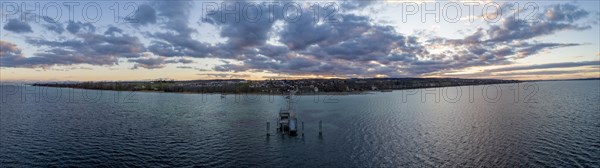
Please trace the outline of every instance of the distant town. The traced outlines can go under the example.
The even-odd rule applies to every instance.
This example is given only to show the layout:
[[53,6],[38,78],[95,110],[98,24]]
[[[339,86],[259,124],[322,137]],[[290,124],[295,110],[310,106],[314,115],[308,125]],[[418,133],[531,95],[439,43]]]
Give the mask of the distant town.
[[437,87],[493,84],[512,83],[517,83],[522,81],[512,80],[482,79],[437,78],[352,78],[348,79],[324,79],[268,80],[249,80],[237,79],[180,81],[160,79],[152,81],[112,82],[90,82],[68,83],[37,83],[32,85],[36,86],[59,87],[104,90],[127,91],[144,91],[167,92],[196,93],[218,93],[229,94],[246,93],[269,94],[285,94],[291,90],[295,90],[297,94],[330,93],[359,93],[369,91],[378,91],[385,92],[394,90]]

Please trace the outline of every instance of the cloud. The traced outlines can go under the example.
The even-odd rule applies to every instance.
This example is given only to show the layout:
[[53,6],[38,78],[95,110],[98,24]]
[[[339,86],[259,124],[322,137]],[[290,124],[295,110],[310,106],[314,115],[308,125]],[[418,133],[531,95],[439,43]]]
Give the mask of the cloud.
[[362,34],[370,30],[372,26],[370,24],[369,18],[365,16],[360,16],[352,14],[341,14],[339,22],[331,22],[320,24],[314,21],[314,14],[309,11],[305,11],[300,19],[294,22],[287,22],[283,30],[280,35],[280,42],[286,45],[293,50],[301,50],[313,44],[324,45],[336,44],[340,42]]
[[2,67],[6,67],[5,64],[9,64],[15,61],[16,61],[20,60],[24,58],[23,54],[21,54],[21,49],[16,46],[18,45],[9,42],[0,40],[0,65],[2,65]]
[[66,28],[66,30],[73,34],[84,33],[94,33],[96,29],[96,27],[90,23],[74,22],[69,22]]
[[[441,75],[447,76],[466,77],[470,78],[477,77],[483,77],[487,78],[494,77],[499,77],[503,78],[507,77],[530,76],[535,75],[539,76],[550,75],[575,74],[582,73],[589,73],[598,72],[600,69],[600,61],[583,61],[579,62],[571,62],[549,63],[545,64],[523,65],[514,66],[492,69],[487,70],[475,73],[467,74],[438,74]],[[574,69],[560,70],[560,68],[580,68],[576,70]]]
[[210,53],[208,43],[201,42],[192,38],[192,33],[196,33],[197,31],[188,25],[189,19],[190,11],[193,6],[193,1],[156,1],[152,3],[157,10],[157,16],[163,18],[164,21],[161,22],[161,26],[170,31],[166,32],[159,32],[151,33],[150,36],[155,39],[149,47],[148,47],[150,51],[157,55],[164,56],[182,56],[205,57]]
[[152,24],[156,23],[156,12],[153,7],[147,4],[141,4],[143,5],[139,5],[136,12],[134,17],[129,20],[131,22],[135,24],[144,25]]
[[245,56],[241,64],[228,64],[216,66],[213,70],[222,71],[266,71],[301,75],[306,74],[317,74],[330,75],[334,73],[354,75],[373,75],[384,73],[399,76],[399,69],[393,66],[385,67],[371,63],[372,60],[392,64],[405,64],[405,62],[396,63],[400,61],[415,61],[417,56],[428,53],[416,40],[416,38],[399,34],[392,27],[386,26],[373,25],[368,17],[351,14],[339,14],[340,22],[315,23],[311,12],[305,12],[299,20],[294,22],[285,22],[284,28],[279,33],[280,40],[286,47],[266,45],[257,48],[259,52],[244,52]]
[[146,58],[130,59],[127,61],[134,63],[136,63],[132,69],[138,69],[139,67],[149,69],[153,69],[164,68],[165,66],[165,58],[160,58],[160,57],[158,58]]
[[110,35],[114,36],[117,33],[122,34],[123,32],[123,30],[119,28],[111,26],[111,27],[108,28],[104,33],[104,35]]
[[242,14],[231,15],[223,12],[222,10],[213,11],[203,22],[220,26],[220,36],[227,38],[227,47],[234,49],[240,49],[246,47],[254,47],[264,45],[269,37],[269,31],[272,30],[275,20],[281,19],[281,12],[270,12],[273,11],[282,11],[282,5],[276,5],[270,6],[275,9],[268,9],[261,3],[237,1],[234,1],[229,3],[223,3],[227,9],[244,8],[246,12]]
[[[137,22],[126,26],[114,25],[100,25],[77,22],[65,22],[66,27],[49,19],[41,25],[58,35],[67,30],[69,34],[53,39],[26,37],[25,42],[38,49],[33,55],[26,57],[19,52],[3,50],[3,55],[11,55],[9,62],[1,66],[20,67],[30,67],[81,64],[104,65],[114,65],[123,58],[135,64],[134,68],[163,68],[168,64],[190,64],[195,62],[189,58],[215,58],[227,61],[214,67],[213,70],[223,72],[267,72],[291,75],[333,75],[343,77],[362,77],[385,76],[394,77],[421,76],[459,70],[471,67],[493,65],[508,65],[519,59],[525,58],[551,49],[582,45],[575,43],[541,42],[536,38],[557,33],[561,31],[576,31],[589,29],[591,25],[582,22],[590,13],[572,4],[562,4],[547,6],[538,17],[538,22],[529,22],[511,19],[512,15],[505,16],[498,24],[493,23],[480,28],[462,38],[450,39],[434,35],[408,34],[397,32],[396,28],[374,21],[373,17],[354,11],[371,5],[373,1],[345,1],[340,3],[340,12],[334,16],[337,20],[316,22],[313,10],[303,10],[298,20],[286,20],[280,12],[271,13],[264,9],[260,12],[248,8],[248,15],[230,15],[217,10],[199,24],[209,24],[218,29],[218,35],[225,40],[217,43],[201,41],[196,37],[209,33],[193,25],[194,1],[154,1],[140,5],[134,17]],[[233,1],[226,4],[238,4],[242,7],[251,4],[262,6],[259,2]],[[142,36],[130,35],[126,32],[132,29],[141,31]],[[260,20],[253,20],[239,17],[250,17],[260,15]],[[318,17],[323,18],[328,13],[322,12]],[[192,66],[178,66],[184,70]],[[281,6],[275,6],[275,11],[280,11]]]
[[94,61],[90,59],[85,57],[79,57],[71,55],[65,51],[55,49],[55,51],[50,51],[57,55],[52,55],[44,53],[34,57],[26,57],[21,54],[21,49],[14,44],[4,41],[0,41],[0,48],[3,48],[0,52],[1,65],[4,67],[41,67],[45,68],[55,64],[66,64],[85,63],[88,61]]
[[[501,6],[503,15],[498,15],[498,17],[503,16],[500,20],[500,24],[490,24],[488,29],[478,28],[473,34],[469,35],[462,39],[456,40],[446,40],[446,42],[456,45],[467,44],[478,44],[485,43],[489,45],[493,45],[497,43],[510,43],[510,42],[527,40],[541,36],[553,34],[557,32],[571,30],[578,31],[590,29],[591,27],[589,23],[584,24],[580,24],[577,22],[590,15],[589,12],[575,5],[567,3],[565,4],[556,4],[548,6],[542,9],[542,13],[534,16],[531,20],[521,19],[523,16],[519,17],[519,12],[515,13],[513,8],[517,7],[512,3],[506,3]],[[522,8],[520,13],[524,13]]]
[[13,57],[22,57],[21,51],[22,51],[21,49],[17,47],[18,46],[14,44],[9,42],[0,40],[0,57],[6,58]]
[[[375,2],[377,2],[377,0],[350,0],[348,1],[339,1],[339,7],[344,10],[348,10],[361,9],[366,7],[374,3]],[[333,3],[336,5],[337,7],[337,3]]]
[[576,78],[572,76],[575,75],[583,73],[591,73],[598,72],[598,69],[588,69],[584,70],[552,70],[530,71],[511,72],[503,73],[498,73],[488,74],[484,73],[468,74],[461,74],[445,75],[448,76],[456,77],[471,78],[519,78],[535,76],[543,76],[564,75],[569,75],[571,79],[572,78]]
[[238,74],[220,73],[200,73],[196,75],[203,76],[204,76],[216,78],[228,78],[232,79],[237,78],[247,78],[252,77],[248,74]]
[[502,20],[499,24],[491,24],[488,29],[483,28],[479,28],[474,32],[461,39],[449,39],[438,37],[434,37],[428,40],[424,45],[442,46],[451,49],[435,54],[429,54],[426,56],[435,59],[427,61],[430,63],[414,66],[420,64],[414,64],[409,66],[417,74],[424,74],[456,70],[474,66],[497,65],[502,65],[511,64],[513,60],[520,59],[537,54],[540,52],[552,49],[564,47],[577,46],[583,44],[570,43],[539,42],[531,39],[545,35],[553,34],[559,31],[572,30],[585,30],[591,26],[576,24],[576,21],[580,20],[588,15],[586,12],[573,5],[558,4],[549,6],[544,10],[547,15],[539,15],[539,22],[529,22],[522,20],[513,19],[514,15],[510,15]]
[[550,21],[563,21],[571,23],[585,17],[589,15],[589,12],[580,8],[575,5],[571,4],[557,4],[559,5],[554,5],[547,8],[545,13],[543,15]]
[[183,58],[179,58],[181,59],[177,59],[169,60],[165,61],[165,63],[178,63],[187,64],[194,63],[194,61],[189,59]]
[[42,26],[49,30],[58,34],[62,34],[65,30],[62,23],[59,22],[49,17],[45,16],[44,15],[43,19],[45,22],[46,23],[42,23]]
[[552,49],[562,47],[578,46],[582,44],[570,43],[565,44],[557,43],[537,43],[533,44],[525,43],[520,46],[521,47],[523,47],[517,51],[518,53],[518,57],[522,58],[527,56],[536,54],[543,50]]
[[505,19],[503,23],[497,26],[493,26],[488,30],[488,34],[491,38],[485,41],[494,42],[498,42],[529,39],[535,37],[552,34],[558,31],[571,30],[585,30],[591,28],[591,26],[583,26],[566,23],[555,22],[550,20],[546,21],[542,21],[533,23],[529,23],[525,20],[509,19]]
[[523,72],[514,72],[503,74],[494,74],[494,76],[518,76],[537,75],[554,75],[569,74],[580,73],[583,71],[577,70],[551,70],[547,71],[541,71]]
[[[154,57],[147,54],[144,55],[144,56],[140,58],[136,58],[128,59],[128,62],[135,63],[136,63],[132,69],[144,68],[149,69],[156,69],[163,68],[168,64],[177,64],[175,63],[189,64],[194,63],[194,61],[189,59],[182,58],[176,59],[168,59],[168,57],[154,56]],[[192,67],[190,66],[177,66],[177,68],[184,69],[192,69]]]
[[26,42],[35,46],[41,46],[54,47],[53,49],[68,51],[70,53],[78,53],[96,58],[101,57],[112,57],[116,58],[121,57],[125,58],[138,57],[145,51],[145,49],[137,37],[126,35],[119,36],[94,34],[79,34],[77,38],[60,41],[52,41],[39,38],[31,38],[26,40]]
[[33,32],[31,27],[28,23],[20,21],[21,20],[15,19],[10,19],[6,25],[2,28],[5,30],[17,33],[31,33]]
[[46,50],[40,50],[29,57],[10,57],[4,60],[2,66],[9,67],[47,67],[57,65],[92,64],[93,65],[113,65],[117,64],[119,58],[135,58],[140,56],[146,49],[137,37],[126,35],[116,36],[112,34],[104,35],[89,33],[84,33],[78,31],[75,38],[56,41],[49,40],[42,38],[28,38],[24,41],[33,46],[47,48]]
[[[346,13],[338,14],[339,22],[331,22],[317,23],[313,21],[310,12],[304,13],[302,18],[294,22],[285,22],[283,29],[279,33],[279,41],[287,46],[288,50],[284,50],[276,56],[268,56],[246,51],[241,64],[227,64],[216,66],[213,70],[238,72],[249,71],[264,71],[297,75],[310,74],[342,74],[350,76],[371,76],[376,75],[399,76],[418,76],[437,72],[450,71],[474,66],[497,65],[511,64],[511,59],[519,59],[534,55],[542,51],[550,49],[581,45],[572,43],[515,42],[515,40],[524,40],[565,30],[582,30],[588,27],[571,24],[577,20],[583,18],[586,14],[577,9],[555,10],[555,14],[562,13],[571,19],[559,18],[545,18],[541,23],[531,23],[505,19],[500,25],[493,25],[488,29],[480,28],[474,33],[462,39],[447,39],[436,37],[426,42],[419,42],[415,36],[406,35],[396,32],[393,27],[379,25],[372,23],[369,17]],[[434,54],[429,51],[428,45],[439,45],[450,49]]]
[[516,13],[508,16],[503,19],[500,25],[492,25],[487,32],[490,38],[486,41],[496,42],[528,39],[539,36],[552,34],[559,31],[572,30],[584,30],[592,28],[588,25],[577,25],[575,22],[589,15],[590,13],[572,4],[555,4],[557,5],[552,5],[545,8],[543,13],[537,16],[536,20],[532,21],[514,18],[519,18]]
[[537,70],[541,69],[562,68],[571,68],[576,67],[595,66],[599,66],[600,62],[598,61],[584,61],[580,62],[568,62],[556,63],[540,64],[528,65],[520,66],[516,66],[486,70],[485,72],[491,73],[496,72],[516,71],[521,70]]

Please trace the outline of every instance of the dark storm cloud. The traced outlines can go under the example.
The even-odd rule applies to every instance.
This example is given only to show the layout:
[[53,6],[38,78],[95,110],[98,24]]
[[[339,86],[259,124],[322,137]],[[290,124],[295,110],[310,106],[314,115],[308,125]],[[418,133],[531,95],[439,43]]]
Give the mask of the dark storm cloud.
[[29,33],[33,32],[31,27],[28,23],[20,21],[19,19],[10,19],[6,25],[2,28],[5,30],[17,33]]

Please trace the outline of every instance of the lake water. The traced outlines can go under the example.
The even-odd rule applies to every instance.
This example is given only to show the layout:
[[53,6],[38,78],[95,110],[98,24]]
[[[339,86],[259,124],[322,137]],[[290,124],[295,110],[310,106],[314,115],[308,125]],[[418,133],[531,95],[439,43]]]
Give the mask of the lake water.
[[[0,110],[0,167],[61,166],[195,166],[246,167],[251,166],[284,167],[400,167],[433,166],[472,167],[489,166],[496,167],[535,166],[598,167],[600,162],[600,81],[560,81],[444,88],[380,92],[369,94],[337,96],[297,96],[295,106],[300,120],[304,122],[304,136],[288,137],[275,133],[276,113],[287,104],[283,96],[253,95],[228,95],[222,100],[218,94],[190,94],[122,92],[16,86],[2,86],[2,102]],[[318,123],[321,119],[323,123],[323,137],[318,136]],[[266,137],[266,122],[271,122],[271,137]]]

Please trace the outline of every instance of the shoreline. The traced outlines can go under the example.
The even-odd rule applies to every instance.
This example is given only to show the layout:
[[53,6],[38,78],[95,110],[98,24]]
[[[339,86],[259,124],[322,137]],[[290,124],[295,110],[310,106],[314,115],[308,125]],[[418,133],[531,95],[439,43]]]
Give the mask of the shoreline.
[[[408,90],[421,89],[438,88],[453,87],[476,86],[488,85],[511,84],[515,83],[536,82],[542,82],[540,81],[516,81],[514,82],[497,83],[485,84],[470,84],[450,86],[442,86],[420,87],[410,88],[394,89],[376,90],[362,91],[340,92],[317,92],[317,94],[313,93],[309,93],[303,92],[294,94],[297,96],[326,95],[360,95],[382,93],[390,93],[395,91]],[[160,93],[183,94],[206,94],[211,95],[215,94],[216,95],[220,94],[231,95],[265,95],[286,96],[287,94],[280,93],[276,94],[269,93],[263,92],[240,92],[236,93],[226,92],[186,92],[188,91],[180,92],[159,91],[147,90],[125,90],[103,89],[73,87],[49,86],[33,85],[24,85],[27,86],[43,87],[54,88],[78,89],[87,90],[106,91],[125,92],[131,92],[154,93]]]

